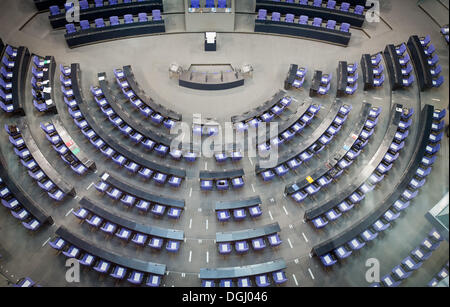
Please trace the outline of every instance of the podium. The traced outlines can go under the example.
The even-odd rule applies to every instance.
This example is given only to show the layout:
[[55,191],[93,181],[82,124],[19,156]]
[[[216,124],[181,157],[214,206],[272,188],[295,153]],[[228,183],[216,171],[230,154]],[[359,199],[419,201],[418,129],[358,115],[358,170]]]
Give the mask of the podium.
[[206,32],[205,35],[205,51],[216,51],[217,47],[216,42],[217,36],[216,32]]

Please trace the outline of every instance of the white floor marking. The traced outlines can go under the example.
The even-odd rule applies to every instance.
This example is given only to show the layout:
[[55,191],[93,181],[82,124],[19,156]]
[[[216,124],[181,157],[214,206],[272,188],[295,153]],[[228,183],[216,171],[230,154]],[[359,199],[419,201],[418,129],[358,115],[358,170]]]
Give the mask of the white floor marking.
[[208,230],[208,218],[206,221],[206,230]]
[[295,274],[292,274],[294,281],[296,285],[297,287],[298,285],[298,284]]
[[85,189],[88,190],[92,187],[93,184],[94,186],[94,182],[90,182],[92,183]]
[[253,162],[251,158],[249,157],[250,164],[253,166]]
[[191,217],[189,224],[189,229],[191,229],[192,225],[192,219]]
[[311,276],[311,277],[314,281],[315,278],[310,268],[308,268],[308,271]]
[[303,235],[305,241],[308,242],[308,240],[305,234],[302,232],[302,236]]
[[271,212],[269,209],[268,213],[269,212],[270,219],[273,220],[273,217]]
[[43,247],[50,241],[51,237],[50,237],[42,244],[42,248]]
[[209,263],[209,253],[207,250],[206,255],[206,263]]
[[253,184],[251,184],[251,186],[254,193],[255,191],[255,189]]
[[72,213],[73,209],[72,207],[65,215],[66,217],[70,214]]
[[291,249],[293,248],[293,246],[289,238],[287,240],[289,244]]
[[190,190],[189,195],[190,198],[192,196],[192,192],[193,190],[191,186]]
[[207,162],[205,162],[205,170],[207,170]]
[[285,206],[283,206],[284,211],[287,216],[288,214],[288,212]]
[[191,262],[192,258],[192,251],[190,251],[189,254],[189,260],[187,261]]

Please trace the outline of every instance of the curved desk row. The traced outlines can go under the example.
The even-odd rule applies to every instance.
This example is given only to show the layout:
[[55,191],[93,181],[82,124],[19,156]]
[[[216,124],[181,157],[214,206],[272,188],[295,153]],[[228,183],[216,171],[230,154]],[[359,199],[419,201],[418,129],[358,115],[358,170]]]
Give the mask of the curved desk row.
[[132,115],[131,115],[118,104],[115,97],[111,93],[111,89],[108,85],[108,83],[106,80],[106,73],[103,72],[98,74],[99,86],[105,99],[108,104],[119,117],[129,126],[135,131],[143,136],[148,139],[152,140],[158,144],[162,144],[168,147],[171,145],[171,140],[164,136],[158,133],[156,133],[139,123],[135,121]]
[[65,38],[68,45],[71,48],[79,47],[85,45],[95,43],[99,43],[107,41],[130,37],[161,33],[165,33],[165,24],[164,20],[157,20],[153,21],[137,22],[114,25],[109,25],[99,28],[81,29],[73,33],[66,33]]
[[282,259],[278,259],[270,262],[255,264],[251,265],[236,267],[212,268],[201,268],[199,276],[200,279],[212,279],[237,278],[265,274],[285,269],[287,268],[286,262]]
[[44,155],[40,150],[35,141],[32,135],[29,127],[26,120],[21,120],[17,125],[19,132],[22,136],[25,145],[29,152],[31,156],[39,167],[45,174],[56,186],[59,189],[65,194],[75,196],[76,194],[74,187],[63,178],[47,159]]
[[[293,150],[288,151],[278,158],[278,163],[277,167],[285,164],[289,165],[289,161],[294,160],[300,155],[307,150],[311,150],[312,155],[322,147],[319,143],[319,139],[327,130],[334,120],[338,114],[340,109],[344,105],[340,99],[336,99],[333,103],[327,114],[324,119],[308,138],[301,142],[300,148]],[[270,169],[260,167],[260,163],[255,164],[255,171],[257,175]]]
[[175,169],[168,166],[161,165],[148,160],[143,155],[139,155],[132,152],[127,147],[116,142],[115,137],[106,133],[97,125],[93,115],[92,115],[87,106],[81,93],[79,81],[79,64],[77,63],[71,65],[71,76],[73,93],[79,109],[88,124],[97,135],[100,138],[111,148],[117,153],[123,156],[127,159],[137,164],[142,167],[160,172],[164,174],[171,175],[182,179],[186,177],[186,171],[181,169]]
[[[149,13],[156,9],[162,11],[163,9],[162,0],[146,0],[148,1],[143,1],[127,3],[120,3],[112,5],[111,4],[100,7],[91,6],[85,9],[80,8],[80,14],[79,16],[80,20],[87,20],[92,21],[99,18],[107,18],[111,16],[122,16],[126,14],[130,14],[135,15],[142,12]],[[62,28],[68,23],[66,17],[66,9],[60,10],[59,14],[50,15],[49,17],[50,23],[53,29]]]
[[433,87],[433,81],[431,73],[432,67],[428,62],[427,57],[425,54],[424,48],[418,36],[414,35],[409,37],[407,44],[411,57],[412,61],[414,64],[416,75],[417,76],[420,90],[423,91]]
[[257,197],[252,197],[238,200],[230,201],[218,201],[215,206],[215,210],[230,210],[244,208],[260,205],[262,202],[260,196],[255,196]]
[[160,275],[164,275],[166,270],[166,265],[149,262],[141,260],[136,258],[132,258],[118,254],[118,253],[98,247],[95,243],[89,241],[71,232],[63,226],[61,226],[56,230],[55,234],[61,238],[65,241],[94,256],[100,258],[117,265],[142,272]]
[[51,216],[32,198],[28,196],[25,192],[16,182],[9,174],[5,165],[5,161],[2,153],[0,151],[0,176],[1,180],[5,185],[13,196],[20,204],[22,206],[42,224],[47,223],[51,225],[53,224],[53,220]]
[[250,121],[254,118],[259,117],[263,115],[263,113],[268,112],[275,106],[285,97],[286,97],[287,92],[281,90],[275,94],[272,98],[268,100],[262,105],[252,110],[246,112],[242,114],[233,116],[231,117],[231,121],[234,125],[235,124],[242,122],[242,123],[246,123]]
[[278,12],[282,14],[293,14],[298,16],[302,15],[311,16],[322,18],[328,20],[334,20],[340,23],[346,22],[355,27],[362,27],[365,19],[365,15],[361,14],[357,14],[353,12],[347,11],[343,11],[336,9],[331,9],[326,7],[309,5],[305,5],[298,3],[278,2],[271,0],[256,0],[256,12],[260,9],[264,9],[270,13],[274,12]]
[[366,91],[374,87],[374,71],[371,59],[371,55],[367,54],[363,54],[360,61],[363,79],[364,88],[364,91]]
[[421,142],[415,148],[413,156],[401,178],[397,183],[391,194],[390,194],[384,198],[380,205],[353,225],[339,234],[331,238],[316,245],[312,248],[312,252],[314,255],[321,256],[331,252],[337,248],[346,244],[363,233],[367,229],[371,227],[377,220],[381,218],[384,214],[401,196],[407,188],[413,178],[416,174],[418,169],[421,164],[432,128],[433,118],[433,107],[430,105],[426,105],[421,114],[418,138]]
[[22,46],[17,49],[17,55],[15,59],[15,64],[13,69],[12,86],[12,104],[14,109],[13,113],[23,116],[25,115],[24,108],[25,99],[27,74],[31,57],[28,48]]
[[403,86],[402,70],[399,61],[399,57],[397,54],[395,46],[390,44],[385,47],[384,53],[384,57],[387,69],[392,90],[401,89]]
[[181,114],[168,109],[162,105],[154,102],[151,98],[147,97],[136,80],[132,69],[130,65],[128,65],[123,67],[124,76],[129,85],[132,90],[139,98],[142,102],[148,106],[153,110],[159,113],[166,118],[171,119],[175,121],[182,121],[182,116]]
[[236,241],[249,240],[266,236],[277,233],[281,231],[281,229],[278,223],[274,223],[256,228],[236,231],[226,232],[216,232],[216,243],[227,242],[232,242]]
[[149,193],[134,186],[132,186],[116,178],[109,173],[105,172],[100,176],[101,180],[109,185],[117,188],[123,192],[149,202],[168,206],[173,207],[184,209],[185,205],[185,200],[165,197],[160,195],[156,195]]
[[313,220],[331,209],[336,207],[367,181],[378,166],[382,161],[392,142],[399,127],[401,121],[402,109],[402,105],[396,104],[392,110],[388,128],[383,139],[382,143],[374,155],[363,169],[350,181],[351,183],[347,188],[343,190],[322,202],[306,210],[304,216],[306,220]]
[[362,108],[358,117],[360,119],[358,123],[355,124],[355,128],[351,131],[341,147],[337,149],[334,153],[330,155],[330,158],[326,161],[310,175],[308,175],[305,179],[286,185],[284,190],[287,195],[290,195],[304,189],[312,183],[317,181],[320,178],[328,174],[332,177],[334,177],[333,171],[338,172],[335,168],[340,160],[344,158],[349,150],[356,144],[360,142],[358,139],[361,132],[364,128],[367,119],[368,119],[371,108],[371,103],[364,103]]
[[152,226],[145,224],[141,224],[130,220],[122,216],[112,213],[108,210],[103,209],[101,206],[94,201],[84,196],[79,202],[80,206],[85,209],[94,214],[121,227],[125,228],[131,231],[140,233],[155,237],[172,240],[182,241],[184,238],[184,232],[180,230],[168,229]]
[[306,24],[290,23],[284,22],[280,22],[268,20],[255,20],[255,26],[254,31],[257,32],[268,33],[292,36],[316,40],[324,42],[336,44],[342,46],[347,46],[349,43],[351,37],[351,33],[333,29],[328,29],[324,27],[317,27],[312,25]]
[[87,168],[92,170],[96,170],[96,165],[94,161],[90,160],[86,153],[78,146],[65,128],[60,119],[52,119],[51,122],[62,141],[73,155]]
[[230,89],[244,85],[244,78],[239,72],[233,71],[223,71],[215,73],[210,73],[196,72],[188,70],[182,73],[179,77],[179,86],[199,90],[223,90]]

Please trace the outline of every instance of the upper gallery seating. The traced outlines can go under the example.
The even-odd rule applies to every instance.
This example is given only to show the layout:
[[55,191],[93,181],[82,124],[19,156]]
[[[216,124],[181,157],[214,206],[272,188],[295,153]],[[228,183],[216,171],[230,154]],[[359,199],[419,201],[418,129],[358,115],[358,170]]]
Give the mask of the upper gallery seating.
[[[339,132],[346,120],[351,109],[351,105],[342,105],[342,101],[336,99],[323,121],[321,123],[307,139],[302,142],[299,148],[287,152],[278,158],[278,165],[273,168],[262,168],[259,163],[256,164],[255,169],[256,174],[260,174],[264,181],[271,181],[275,176],[275,174],[281,177],[286,174],[291,170],[294,170],[304,163],[306,164],[315,155],[320,153],[331,142],[335,135]],[[365,136],[365,141],[373,131],[369,130]],[[347,165],[352,163],[343,163]]]
[[80,207],[71,213],[82,222],[86,222],[91,230],[99,230],[109,237],[115,237],[123,243],[127,243],[130,241],[140,247],[148,246],[154,250],[161,251],[165,239],[166,241],[165,248],[167,252],[174,253],[178,252],[182,241],[184,240],[184,232],[179,230],[162,228],[139,223],[117,214],[104,209],[101,204],[97,203],[89,198],[84,197],[79,201]]
[[262,122],[268,122],[272,121],[275,117],[280,115],[292,102],[292,98],[288,96],[286,92],[281,90],[274,95],[271,99],[267,101],[262,105],[252,110],[239,115],[232,116],[231,120],[235,128],[238,132],[242,132],[247,130],[249,128],[256,128]]
[[[202,281],[202,287],[215,287],[217,281],[220,287],[232,287],[235,285],[239,287],[251,287],[255,284],[259,287],[265,287],[271,285],[271,279],[276,284],[281,284],[287,281],[287,278],[284,269],[286,269],[286,263],[282,258],[268,262],[236,267],[208,268],[201,268],[200,271],[199,277]],[[269,278],[270,275],[272,279]]]
[[372,56],[368,54],[363,54],[361,58],[361,67],[363,74],[364,91],[365,91],[374,87],[381,87],[385,81],[384,67],[381,62],[382,57],[380,53],[378,53]]
[[420,90],[423,91],[435,87],[439,87],[444,81],[444,76],[440,74],[442,70],[441,65],[438,63],[439,59],[435,52],[435,48],[432,43],[429,35],[420,38],[415,35],[409,38],[407,43],[408,49],[411,55],[411,58],[415,68]]
[[[408,130],[411,123],[411,118],[407,119],[412,113],[406,109],[402,110],[400,105],[396,105],[392,112],[389,126],[382,143],[378,150],[364,167],[354,177],[350,182],[352,183],[344,189],[340,190],[337,194],[332,196],[310,208],[305,211],[305,220],[310,221],[317,229],[325,227],[328,223],[337,219],[360,203],[365,198],[366,194],[372,191],[375,187],[387,174],[399,156],[399,152],[404,146],[405,140],[409,133]],[[313,194],[315,189],[311,189]]]
[[[106,2],[102,0],[90,1],[90,3],[86,0],[79,0],[79,12],[80,20],[93,21],[100,18],[108,18],[113,17],[113,20],[119,18],[116,16],[121,16],[128,14],[136,15],[141,12],[146,13],[152,13],[153,10],[163,10],[162,0],[124,0],[119,2],[118,0],[110,0]],[[53,5],[49,7],[50,11],[49,19],[51,26],[55,29],[64,27],[67,22],[66,14],[73,5],[64,3],[64,6]]]
[[[420,188],[425,183],[426,177],[431,173],[431,167],[436,159],[436,154],[439,147],[439,141],[442,136],[442,119],[445,112],[438,110],[434,110],[434,106],[426,105],[422,111],[421,116],[418,138],[420,141],[418,142],[408,166],[390,194],[386,195],[383,201],[367,215],[363,217],[357,222],[339,234],[329,239],[314,246],[312,250],[313,254],[317,255],[325,266],[330,266],[337,262],[337,259],[347,258],[352,252],[361,248],[374,239],[382,232],[390,227],[392,222],[400,216],[402,211],[410,205],[410,201],[416,197]],[[420,258],[415,260],[420,262],[423,256],[422,252],[414,254]],[[407,262],[406,265],[410,266]]]
[[235,169],[237,170],[225,171],[200,171],[199,177],[200,179],[200,184],[201,190],[207,191],[212,190],[215,185],[218,191],[224,191],[229,190],[230,184],[235,189],[242,188],[244,185],[244,178],[243,180],[244,173],[243,169]]
[[282,242],[278,234],[281,230],[281,229],[278,223],[274,223],[267,225],[238,231],[220,232],[216,232],[216,242],[218,245],[219,254],[224,255],[230,254],[232,251],[232,244],[234,244],[235,249],[238,254],[245,254],[250,250],[248,242],[251,242],[252,250],[259,251],[266,248],[266,239],[271,247],[279,246]]
[[385,275],[381,278],[379,283],[375,283],[370,285],[372,287],[397,287],[409,277],[413,274],[413,272],[421,267],[424,261],[430,257],[433,251],[437,249],[440,245],[441,241],[443,241],[442,237],[436,230],[432,230],[428,236],[422,241],[421,245],[417,247],[411,251],[410,255],[403,259],[401,263],[393,268],[391,272]]
[[132,284],[136,285],[144,283],[146,286],[155,287],[160,286],[163,277],[166,271],[166,265],[153,263],[130,257],[118,254],[116,252],[98,247],[98,245],[72,233],[62,225],[55,231],[56,237],[48,244],[53,248],[68,258],[77,258],[82,266],[91,268],[100,274],[108,275],[119,281],[125,279]]
[[51,216],[43,210],[39,203],[27,195],[24,191],[9,174],[5,166],[5,161],[2,153],[0,151],[0,196],[2,205],[11,211],[12,216],[21,221],[23,226],[28,229],[34,231],[40,228],[40,226],[47,223],[51,225],[53,224],[53,220]]
[[284,87],[286,90],[293,89],[298,89],[302,88],[304,83],[307,72],[307,68],[305,67],[300,67],[296,64],[291,64],[287,76],[285,80]]
[[116,16],[111,16],[109,20],[106,21],[102,18],[96,19],[94,24],[90,25],[89,21],[80,21],[80,27],[76,28],[74,23],[69,23],[65,25],[66,29],[65,39],[70,48],[78,47],[83,45],[102,42],[117,39],[165,32],[165,23],[162,18],[159,10],[153,10],[152,12],[151,19],[145,12],[139,13],[137,17],[130,14],[123,15],[123,21]]
[[449,272],[449,265],[448,260],[447,262],[436,275],[432,279],[428,284],[429,287],[434,287],[438,286],[440,281],[445,280],[443,279],[448,278]]
[[141,155],[136,154],[130,150],[127,146],[119,144],[115,137],[104,132],[95,122],[94,117],[88,109],[80,90],[79,69],[79,64],[71,64],[71,67],[61,67],[62,74],[71,79],[71,87],[66,87],[62,84],[62,90],[64,94],[64,101],[68,106],[68,110],[75,123],[94,146],[102,152],[102,154],[112,159],[118,165],[124,167],[129,171],[133,173],[137,173],[144,178],[148,179],[152,178],[157,183],[164,184],[167,180],[171,186],[178,187],[181,183],[182,179],[186,177],[186,171],[165,166],[155,163],[146,159]]
[[114,72],[116,80],[122,91],[131,104],[138,108],[141,114],[142,114],[146,117],[150,117],[152,123],[159,125],[162,123],[165,128],[170,129],[174,127],[176,123],[182,120],[182,116],[180,114],[168,109],[160,104],[155,103],[152,99],[146,96],[136,80],[134,74],[130,65],[122,67],[124,69],[115,69]]
[[12,145],[14,145],[14,152],[20,159],[21,164],[26,168],[29,176],[36,180],[38,185],[53,199],[57,201],[62,201],[67,194],[74,196],[76,194],[73,186],[67,182],[63,178],[47,159],[39,149],[32,135],[29,127],[25,120],[17,125],[5,125],[5,129],[9,135],[9,140]]
[[343,46],[347,46],[350,41],[351,33],[349,32],[350,24],[346,23],[342,23],[338,27],[335,20],[328,20],[324,27],[322,18],[316,17],[312,20],[312,24],[308,22],[308,16],[304,15],[299,16],[298,22],[295,22],[295,17],[291,14],[287,14],[283,21],[279,12],[273,12],[271,18],[272,19],[267,19],[267,10],[259,10],[255,23],[255,32],[260,32],[271,33],[295,36],[312,39],[325,42],[332,43]]
[[185,201],[180,199],[175,199],[149,193],[134,186],[132,186],[124,182],[105,172],[100,177],[101,181],[94,185],[99,192],[107,194],[111,199],[118,200],[128,208],[136,207],[140,212],[147,213],[150,209],[150,212],[159,217],[163,216],[168,208],[167,215],[170,218],[175,219],[179,219],[185,206]]
[[0,77],[0,106],[4,112],[22,115],[25,115],[24,111],[26,78],[27,78],[27,72],[30,60],[30,54],[28,49],[22,46],[18,48],[13,47],[8,45],[3,49],[2,58],[2,62],[0,65],[1,76]]
[[32,55],[32,61],[33,65],[31,70],[32,74],[31,82],[32,86],[33,104],[36,109],[40,112],[44,112],[57,113],[53,92],[54,86],[54,77],[56,65],[54,57],[52,56],[41,57],[36,55]]
[[[227,0],[216,0],[218,1],[212,0],[205,0],[204,6],[201,6],[200,4],[200,0],[189,0],[189,7],[192,8],[202,8],[200,7],[209,8],[227,8]],[[217,5],[214,3],[217,2]]]
[[371,107],[371,104],[365,103],[362,108],[358,117],[360,121],[353,126],[355,126],[343,143],[343,145],[333,153],[331,153],[328,159],[304,179],[299,179],[297,182],[286,185],[285,189],[285,193],[293,198],[297,202],[301,202],[306,198],[317,193],[321,189],[326,187],[333,181],[337,180],[343,173],[356,159],[361,153],[366,146],[378,121],[378,116],[382,108]]
[[230,212],[232,212],[232,217],[233,215],[235,221],[239,221],[244,219],[247,217],[246,208],[249,213],[251,218],[255,218],[262,215],[262,212],[260,206],[262,202],[260,196],[255,196],[257,197],[252,197],[238,200],[230,201],[218,201],[215,206],[216,214],[219,222],[226,222],[230,220],[231,216]]
[[54,119],[48,122],[41,122],[40,127],[45,133],[47,138],[52,145],[52,147],[60,156],[63,161],[70,166],[73,171],[80,175],[82,175],[86,173],[88,169],[95,171],[96,167],[95,162],[89,159],[86,153],[82,151],[69,134],[59,119]]
[[305,0],[293,1],[295,0],[256,0],[256,11],[263,9],[270,13],[273,12],[279,12],[282,14],[303,15],[317,17],[328,20],[334,20],[340,23],[347,23],[355,27],[362,27],[365,19],[364,12],[364,4],[359,4],[351,8],[349,2],[344,2],[338,3],[333,0],[324,1],[320,0],[309,1]]

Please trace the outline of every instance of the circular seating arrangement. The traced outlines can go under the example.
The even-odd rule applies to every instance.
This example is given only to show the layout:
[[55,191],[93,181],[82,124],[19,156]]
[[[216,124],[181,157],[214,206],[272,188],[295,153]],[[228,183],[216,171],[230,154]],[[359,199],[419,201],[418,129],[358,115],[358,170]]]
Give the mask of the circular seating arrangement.
[[[0,240],[0,261],[9,274],[8,282],[18,287],[71,286],[71,281],[53,277],[65,273],[67,259],[87,268],[80,286],[217,287],[369,286],[376,287],[415,286],[440,286],[448,277],[448,225],[441,221],[448,209],[448,122],[447,118],[448,86],[443,78],[448,71],[448,44],[438,39],[441,34],[448,40],[448,26],[433,32],[431,18],[420,34],[405,32],[406,26],[396,30],[386,21],[366,27],[374,10],[361,0],[344,1],[300,0],[247,0],[237,5],[231,0],[189,0],[169,5],[163,0],[82,0],[75,4],[57,0],[35,0],[33,10],[48,11],[49,24],[36,27],[52,31],[41,39],[32,39],[28,27],[20,37],[0,41],[0,120],[3,128],[0,145],[0,221],[7,234]],[[241,87],[218,91],[204,91],[183,88],[162,74],[164,64],[182,45],[192,61],[226,63],[265,59],[254,66],[253,77]],[[199,54],[194,32],[188,31],[183,18],[223,18],[232,13],[237,29],[244,28],[246,33],[227,33],[214,24],[208,25],[219,34],[217,51]],[[364,279],[369,250],[371,260],[382,262],[378,280]],[[54,55],[34,54],[35,50],[53,50],[45,45],[56,36]],[[402,12],[396,7],[376,13],[402,17]],[[236,95],[244,95],[241,111],[234,109]],[[424,262],[434,275],[418,274]],[[397,35],[383,37],[385,24]],[[425,14],[414,4],[403,4],[410,10]],[[234,49],[240,47],[240,37],[247,40],[236,56]],[[105,58],[91,58],[101,50],[105,50]],[[137,55],[153,44],[149,55]],[[111,57],[106,48],[121,52]],[[347,269],[362,276],[348,276]],[[67,46],[60,42],[63,35]]]

